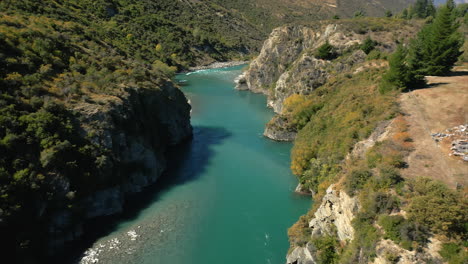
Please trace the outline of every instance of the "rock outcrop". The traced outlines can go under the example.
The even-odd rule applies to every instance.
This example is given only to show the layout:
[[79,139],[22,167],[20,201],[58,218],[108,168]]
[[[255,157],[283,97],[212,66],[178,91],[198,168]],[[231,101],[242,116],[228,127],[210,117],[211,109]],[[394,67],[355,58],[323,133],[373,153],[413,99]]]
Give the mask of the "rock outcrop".
[[340,25],[336,24],[330,24],[317,27],[299,26],[291,26],[281,27],[274,30],[264,44],[261,53],[251,64],[241,81],[253,92],[268,94],[268,105],[274,109],[276,113],[281,113],[283,101],[289,96],[293,94],[308,94],[326,82],[332,70],[343,71],[345,67],[353,66],[353,62],[356,63],[361,62],[365,59],[366,55],[360,50],[352,54],[351,59],[345,62],[332,62],[315,58],[313,55],[316,49],[328,41],[339,51],[343,51],[359,44],[364,40],[365,36],[354,33],[346,33],[344,28]]
[[340,241],[352,240],[354,237],[354,230],[351,224],[352,219],[354,218],[354,214],[359,210],[359,206],[357,198],[352,198],[342,190],[335,190],[335,185],[331,185],[327,190],[325,195],[322,200],[322,203],[318,210],[315,212],[314,217],[309,223],[309,227],[312,231],[312,236],[317,236],[331,234],[335,230]]
[[[359,209],[359,204],[357,198],[348,196],[343,190],[336,190],[335,186],[333,183],[327,190],[325,195],[322,199],[321,205],[318,208],[309,224],[309,228],[311,229],[311,237],[317,237],[327,235],[337,235],[338,239],[343,242],[352,240],[354,237],[354,231],[351,222]],[[303,247],[295,247],[287,256],[287,264],[316,264],[316,251],[313,245],[308,243]]]
[[317,263],[312,254],[315,251],[313,247],[309,242],[305,247],[296,247],[292,252],[287,255],[287,263],[290,264],[315,264]]
[[[236,79],[237,89],[242,90],[249,90],[256,93],[262,93],[267,95],[267,105],[281,116],[285,99],[294,94],[307,95],[327,82],[333,76],[343,73],[355,74],[366,69],[362,65],[368,55],[358,48],[368,36],[379,43],[378,50],[387,51],[394,49],[394,41],[389,39],[388,32],[370,32],[366,33],[352,31],[346,23],[341,24],[338,22],[334,24],[321,23],[311,26],[287,26],[276,28],[265,42],[259,56],[251,62],[247,71]],[[293,141],[295,132],[290,129],[285,132],[283,124],[275,124],[284,117],[271,121],[264,134],[271,139],[282,141],[286,140]],[[318,48],[328,41],[340,55],[338,59],[330,60],[318,59],[315,55]]]
[[440,249],[441,242],[434,238],[431,238],[429,243],[426,248],[422,251],[409,251],[402,248],[396,244],[391,240],[386,239],[381,240],[377,243],[376,250],[376,257],[374,260],[373,264],[389,264],[393,263],[402,264],[420,264],[429,263],[440,264],[444,263],[440,255],[437,253]]
[[297,135],[297,131],[296,131],[288,125],[288,121],[283,117],[278,115],[279,116],[276,116],[267,124],[264,132],[264,136],[273,140],[280,141],[293,141]]
[[[101,163],[100,169],[93,177],[99,179],[96,187],[91,185],[89,193],[76,198],[75,207],[82,208],[78,216],[70,210],[64,209],[51,213],[49,231],[51,238],[49,248],[57,250],[66,242],[76,239],[82,235],[83,225],[87,219],[117,214],[122,212],[126,196],[130,194],[140,192],[144,188],[156,182],[166,167],[165,151],[171,146],[178,144],[191,137],[192,131],[190,123],[190,106],[182,92],[168,81],[160,87],[152,89],[125,88],[116,95],[104,95],[76,104],[74,110],[79,118],[83,136],[87,136],[92,142],[102,147],[108,155],[100,157],[97,162]],[[62,193],[75,193],[69,189],[70,184],[65,182],[60,184]]]

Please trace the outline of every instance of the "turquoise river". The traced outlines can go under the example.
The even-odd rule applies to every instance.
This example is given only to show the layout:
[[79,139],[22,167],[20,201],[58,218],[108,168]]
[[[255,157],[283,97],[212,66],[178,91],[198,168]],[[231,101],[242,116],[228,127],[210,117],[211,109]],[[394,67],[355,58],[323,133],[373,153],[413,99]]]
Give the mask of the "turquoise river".
[[265,96],[234,89],[234,78],[241,73],[242,66],[228,68],[207,70],[178,75],[177,79],[187,81],[187,85],[181,88],[192,103],[192,124],[194,128],[194,140],[170,153],[171,168],[155,187],[126,205],[128,210],[112,228],[98,239],[94,239],[91,246],[80,259],[80,263],[131,263],[212,264],[216,263],[231,264],[284,264],[288,246],[287,230],[311,205],[310,197],[299,196],[293,192],[298,182],[289,170],[291,144],[275,142],[262,137],[264,126],[274,114],[267,108]]

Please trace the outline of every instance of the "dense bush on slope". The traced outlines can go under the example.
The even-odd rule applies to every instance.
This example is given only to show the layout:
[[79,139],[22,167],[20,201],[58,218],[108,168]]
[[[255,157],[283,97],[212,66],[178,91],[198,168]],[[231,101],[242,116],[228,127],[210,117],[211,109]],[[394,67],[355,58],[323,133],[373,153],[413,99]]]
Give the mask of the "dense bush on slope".
[[[466,239],[468,232],[466,228],[468,202],[463,191],[450,189],[442,183],[425,178],[403,179],[400,175],[400,170],[406,166],[405,158],[412,149],[412,141],[407,132],[408,125],[403,116],[393,119],[390,132],[386,140],[379,142],[362,157],[348,154],[358,140],[368,137],[376,124],[397,114],[396,99],[398,88],[414,84],[414,80],[407,79],[408,72],[395,64],[406,66],[406,54],[401,46],[392,57],[390,62],[391,70],[383,79],[387,82],[390,75],[396,81],[386,95],[380,93],[378,88],[384,69],[369,69],[367,73],[354,74],[346,73],[341,76],[337,76],[308,96],[294,95],[286,99],[284,108],[285,114],[292,126],[300,129],[292,154],[293,161],[292,168],[305,188],[315,191],[315,201],[321,201],[331,183],[338,183],[336,188],[357,197],[361,206],[352,223],[355,238],[351,241],[339,241],[337,231],[333,231],[333,223],[331,233],[320,236],[311,236],[315,230],[311,220],[320,205],[325,206],[330,204],[319,203],[306,215],[302,217],[289,231],[292,248],[301,247],[313,254],[318,263],[366,263],[373,260],[383,251],[377,252],[381,239],[389,239],[402,248],[410,251],[414,258],[424,262],[439,261],[431,256],[423,255],[430,238],[436,237],[444,243],[440,253],[445,260],[451,263],[463,263],[466,259]],[[447,41],[431,42],[428,46],[434,47],[452,41],[457,43],[438,50],[459,55],[460,39],[452,19],[447,18],[447,9],[442,9],[441,14],[446,19],[436,18],[434,25],[425,26],[433,30],[431,37],[440,37],[444,34],[434,33],[445,27],[441,21],[445,20]],[[450,70],[456,60],[445,63],[433,63],[438,67]],[[394,262],[399,260],[402,256],[388,254],[386,260]],[[433,52],[435,59],[438,54]],[[328,242],[323,246],[323,240]],[[397,84],[402,81],[406,84]]]
[[72,0],[66,1],[36,1],[27,0],[23,1],[5,1],[0,4],[0,9],[6,12],[42,15],[60,20],[77,22],[94,29],[97,37],[124,52],[138,59],[150,62],[159,61],[182,68],[199,63],[206,63],[215,60],[225,60],[242,57],[259,47],[264,34],[238,16],[218,5],[203,2],[175,1],[166,0],[158,1],[115,0],[85,1]]
[[[71,221],[81,221],[87,209],[79,206],[79,201],[98,190],[124,182],[127,176],[118,172],[125,171],[127,165],[107,146],[96,140],[96,133],[101,133],[100,128],[84,121],[84,115],[76,108],[83,106],[89,111],[115,107],[119,101],[128,100],[130,94],[144,93],[147,98],[156,98],[154,108],[167,107],[176,115],[178,103],[182,109],[186,103],[181,93],[174,88],[164,89],[175,70],[161,62],[146,64],[133,59],[126,53],[101,40],[94,30],[79,22],[63,21],[43,16],[9,15],[2,13],[0,21],[0,228],[2,243],[6,243],[7,253],[35,248],[41,251],[50,237],[47,228],[55,211],[68,210],[74,217]],[[152,113],[151,117],[144,117],[147,128],[158,125],[156,120],[160,113]],[[152,142],[169,141],[161,132]],[[137,111],[126,105],[128,111]],[[188,118],[188,104],[185,110]],[[148,106],[140,105],[142,109]]]
[[397,109],[392,98],[396,95],[381,95],[375,84],[384,70],[380,69],[357,74],[350,79],[344,74],[330,79],[327,84],[317,89],[309,96],[305,97],[305,102],[296,106],[292,111],[293,115],[289,117],[300,130],[292,151],[292,171],[300,177],[300,182],[307,187],[317,191],[318,185],[327,179],[331,179],[338,169],[340,163],[357,142],[369,136],[379,121],[391,118]]
[[[431,238],[436,237],[444,242],[441,252],[441,256],[452,263],[461,263],[467,257],[464,248],[464,242],[468,234],[465,224],[468,219],[466,213],[468,202],[462,191],[452,190],[442,183],[427,178],[405,179],[400,176],[399,170],[405,166],[404,158],[412,149],[412,143],[406,132],[408,124],[402,115],[392,121],[387,139],[378,143],[368,151],[364,157],[352,156],[342,164],[342,169],[335,178],[339,180],[337,188],[357,197],[361,208],[352,221],[352,226],[354,230],[354,239],[350,241],[340,241],[334,231],[324,237],[318,236],[311,236],[311,231],[308,224],[312,218],[320,203],[316,204],[313,210],[299,220],[288,232],[293,247],[309,244],[314,245],[317,249],[312,253],[318,255],[318,263],[365,263],[372,262],[377,256],[376,248],[382,239],[389,239],[402,248],[411,252],[424,252]],[[385,255],[388,261],[397,260],[402,256]],[[319,247],[317,243],[324,240],[329,241],[326,248]],[[324,194],[323,187],[314,198],[319,201]],[[417,258],[421,258],[425,262],[435,261],[422,254]]]

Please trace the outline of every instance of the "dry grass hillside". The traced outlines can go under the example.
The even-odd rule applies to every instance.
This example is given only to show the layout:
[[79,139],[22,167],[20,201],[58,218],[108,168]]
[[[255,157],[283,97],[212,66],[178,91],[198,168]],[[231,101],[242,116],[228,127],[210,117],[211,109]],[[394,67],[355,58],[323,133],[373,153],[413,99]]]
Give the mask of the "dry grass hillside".
[[362,11],[369,16],[383,16],[386,10],[390,10],[396,13],[415,1],[413,0],[319,0],[211,0],[215,3],[241,16],[251,23],[269,32],[274,28],[289,23],[303,23],[309,21],[321,19],[330,19],[336,14],[343,18],[352,17],[356,11]]
[[443,181],[451,188],[455,188],[457,183],[467,187],[468,181],[468,161],[463,161],[462,149],[454,150],[452,144],[460,140],[468,141],[468,131],[459,126],[468,124],[468,64],[463,67],[457,67],[452,75],[447,77],[428,77],[428,88],[416,90],[402,95],[400,99],[402,109],[410,125],[409,130],[410,136],[414,142],[414,151],[408,156],[408,168],[402,171],[405,177],[424,176]]

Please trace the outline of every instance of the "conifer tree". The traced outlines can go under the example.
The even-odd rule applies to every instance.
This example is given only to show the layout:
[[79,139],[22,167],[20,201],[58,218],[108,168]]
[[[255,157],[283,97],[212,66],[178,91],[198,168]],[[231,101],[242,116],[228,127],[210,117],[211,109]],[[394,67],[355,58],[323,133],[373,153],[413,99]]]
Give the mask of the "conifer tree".
[[430,29],[429,27],[424,27],[418,34],[417,38],[411,41],[407,59],[408,63],[408,67],[409,77],[408,83],[411,87],[416,88],[420,87],[425,84],[425,79],[427,65],[427,61],[430,59],[431,55],[428,48]]
[[411,13],[412,17],[422,18],[426,18],[430,16],[434,16],[436,12],[436,10],[432,0],[417,0],[414,6],[411,11],[413,11]]
[[387,73],[383,76],[383,80],[380,87],[380,92],[384,93],[393,90],[399,89],[401,90],[406,89],[409,81],[408,72],[409,74],[408,68],[405,62],[407,55],[407,49],[400,45],[399,45],[396,51],[390,56],[389,63],[390,67]]
[[444,75],[448,74],[463,52],[460,50],[463,44],[463,36],[457,31],[459,26],[453,13],[454,9],[453,2],[452,0],[448,0],[445,6],[441,7],[437,15],[432,24],[426,25],[427,28],[422,30],[418,37],[420,44],[419,48],[423,48],[421,58],[425,60],[422,64],[425,64],[423,72],[428,75]]

